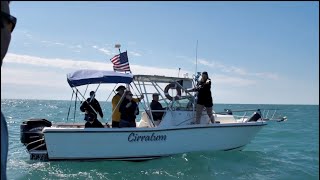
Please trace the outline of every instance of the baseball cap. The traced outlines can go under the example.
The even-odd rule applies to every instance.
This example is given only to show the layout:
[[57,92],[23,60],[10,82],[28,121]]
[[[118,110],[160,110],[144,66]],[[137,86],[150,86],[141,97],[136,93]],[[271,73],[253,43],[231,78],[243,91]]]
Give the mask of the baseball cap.
[[152,96],[154,97],[155,96],[159,96],[159,93],[153,93]]
[[116,89],[116,91],[125,90],[126,89],[125,86],[121,85]]

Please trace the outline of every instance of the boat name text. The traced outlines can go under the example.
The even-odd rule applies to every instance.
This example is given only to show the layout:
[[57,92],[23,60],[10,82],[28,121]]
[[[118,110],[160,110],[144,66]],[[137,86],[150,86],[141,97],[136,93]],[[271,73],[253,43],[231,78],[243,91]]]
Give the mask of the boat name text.
[[140,142],[157,141],[166,141],[166,135],[155,135],[155,133],[152,133],[152,135],[140,135],[136,133],[134,133],[132,132],[128,137],[128,141],[131,142]]

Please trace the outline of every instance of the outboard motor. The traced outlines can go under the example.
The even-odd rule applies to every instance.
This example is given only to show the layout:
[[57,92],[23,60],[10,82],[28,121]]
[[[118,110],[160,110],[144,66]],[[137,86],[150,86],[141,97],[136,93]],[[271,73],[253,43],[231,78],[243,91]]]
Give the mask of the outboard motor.
[[22,143],[27,146],[27,145],[31,143],[42,139],[43,138],[43,134],[42,131],[44,127],[51,127],[52,125],[53,124],[49,121],[45,119],[30,119],[28,120],[23,122],[20,126],[20,137],[21,143]]
[[225,113],[228,115],[233,115],[232,110],[230,109],[224,109]]
[[261,116],[258,112],[254,112],[252,116],[251,116],[247,122],[254,122],[260,119],[261,117]]

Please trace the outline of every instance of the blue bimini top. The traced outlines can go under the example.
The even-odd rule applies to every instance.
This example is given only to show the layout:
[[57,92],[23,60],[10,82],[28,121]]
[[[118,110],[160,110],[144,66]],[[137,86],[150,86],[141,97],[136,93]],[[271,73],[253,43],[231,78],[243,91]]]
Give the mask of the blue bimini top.
[[130,84],[133,80],[133,76],[132,74],[128,74],[111,71],[93,70],[89,70],[85,69],[87,70],[78,70],[74,72],[70,73],[67,74],[67,80],[70,86],[71,87],[75,87],[83,85],[91,84],[110,83],[121,83]]

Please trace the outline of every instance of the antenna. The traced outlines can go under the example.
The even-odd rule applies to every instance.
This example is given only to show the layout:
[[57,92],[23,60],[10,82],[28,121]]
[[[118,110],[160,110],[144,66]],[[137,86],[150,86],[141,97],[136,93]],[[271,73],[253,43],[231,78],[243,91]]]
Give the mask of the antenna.
[[198,41],[197,39],[196,50],[196,64],[195,75],[197,75],[197,55],[198,45]]
[[197,81],[198,83],[198,80],[199,76],[196,76],[200,73],[197,73],[198,67],[198,41],[197,39],[196,53],[196,72],[194,74],[196,83]]

